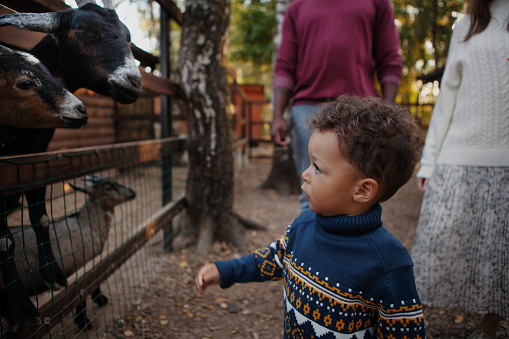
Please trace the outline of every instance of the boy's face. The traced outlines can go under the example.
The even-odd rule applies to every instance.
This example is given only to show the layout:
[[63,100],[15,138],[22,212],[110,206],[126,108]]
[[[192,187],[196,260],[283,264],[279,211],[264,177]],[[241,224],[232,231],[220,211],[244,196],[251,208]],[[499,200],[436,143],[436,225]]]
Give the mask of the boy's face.
[[324,216],[347,215],[351,215],[355,214],[355,202],[353,198],[358,186],[358,182],[362,179],[354,168],[340,152],[336,135],[331,131],[315,131],[311,136],[308,147],[311,165],[302,175],[304,182],[301,188],[309,201],[309,207],[315,212]]

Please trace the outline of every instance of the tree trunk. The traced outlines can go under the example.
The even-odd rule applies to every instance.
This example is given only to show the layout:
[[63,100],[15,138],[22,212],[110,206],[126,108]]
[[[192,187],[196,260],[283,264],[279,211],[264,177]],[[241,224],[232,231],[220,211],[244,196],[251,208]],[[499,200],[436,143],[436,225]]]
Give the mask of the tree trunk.
[[[274,147],[274,151],[272,167],[270,174],[261,187],[264,189],[274,189],[280,194],[284,195],[300,193],[300,173],[297,173],[293,158],[292,144],[280,147]],[[276,4],[276,30],[273,41],[274,46],[272,58],[272,63],[275,67],[277,58],[277,54],[282,38],[282,25],[286,9],[291,0],[278,0]],[[288,113],[288,109],[285,113],[285,119],[289,128],[288,135],[291,135]]]
[[269,176],[261,186],[262,189],[273,189],[283,196],[294,194],[298,194],[301,192],[300,185],[300,178],[297,172],[293,159],[293,153],[291,144],[287,144],[289,145],[274,147],[274,152],[271,172],[270,172]]
[[202,254],[209,253],[215,240],[230,242],[241,251],[246,251],[242,235],[243,229],[233,214],[233,163],[231,122],[226,110],[227,83],[226,70],[222,64],[224,57],[223,53],[230,13],[230,0],[187,0],[183,20],[181,42],[178,62],[183,93],[186,102],[189,164],[186,192],[188,207],[174,223],[179,234],[174,243],[176,249],[197,244],[197,251]]

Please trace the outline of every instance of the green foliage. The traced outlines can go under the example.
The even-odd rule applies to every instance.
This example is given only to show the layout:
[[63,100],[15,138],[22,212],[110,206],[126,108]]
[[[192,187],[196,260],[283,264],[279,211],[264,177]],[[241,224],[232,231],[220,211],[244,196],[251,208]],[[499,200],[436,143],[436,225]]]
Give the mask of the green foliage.
[[263,84],[266,90],[270,89],[272,81],[272,64],[273,40],[276,22],[275,11],[275,6],[276,0],[232,0],[232,6],[230,26],[230,37],[228,53],[228,58],[229,66],[236,71],[239,76],[237,80],[242,83],[250,83]]
[[273,40],[275,24],[275,0],[234,0],[232,3],[232,9],[230,51],[230,59],[233,61],[250,62],[256,67],[270,64],[273,50]]
[[465,12],[466,0],[416,0],[412,1],[404,0],[392,0],[400,37],[404,70],[404,76],[400,92],[400,101],[415,102],[417,94],[415,88],[417,76],[430,73],[445,66],[452,29],[455,22]]

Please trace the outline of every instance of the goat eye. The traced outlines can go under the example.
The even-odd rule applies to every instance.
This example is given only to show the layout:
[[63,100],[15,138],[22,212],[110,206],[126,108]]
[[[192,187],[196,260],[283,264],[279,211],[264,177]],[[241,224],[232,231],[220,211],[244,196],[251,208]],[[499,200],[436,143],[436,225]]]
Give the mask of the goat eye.
[[17,85],[17,87],[23,90],[27,90],[34,86],[33,82],[29,81],[30,80],[25,80]]

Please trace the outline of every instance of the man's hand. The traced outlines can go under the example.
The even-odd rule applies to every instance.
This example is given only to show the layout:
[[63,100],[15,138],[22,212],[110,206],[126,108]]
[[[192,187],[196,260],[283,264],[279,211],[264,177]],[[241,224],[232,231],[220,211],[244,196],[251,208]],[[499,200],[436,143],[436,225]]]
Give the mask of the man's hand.
[[288,144],[287,135],[287,126],[284,120],[280,118],[275,118],[272,123],[271,132],[271,136],[273,141],[275,145],[280,146],[282,146]]
[[287,134],[288,130],[286,123],[283,118],[284,112],[289,103],[291,94],[291,89],[284,87],[279,87],[274,89],[274,104],[273,119],[271,129],[271,136],[273,141],[276,146],[283,146],[288,144]]
[[218,285],[221,283],[220,278],[220,274],[218,269],[216,265],[212,263],[209,263],[202,266],[198,272],[195,280],[198,291],[200,295],[203,295],[205,290],[207,286],[214,284]]

